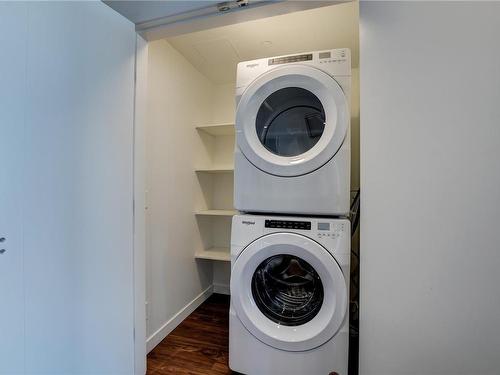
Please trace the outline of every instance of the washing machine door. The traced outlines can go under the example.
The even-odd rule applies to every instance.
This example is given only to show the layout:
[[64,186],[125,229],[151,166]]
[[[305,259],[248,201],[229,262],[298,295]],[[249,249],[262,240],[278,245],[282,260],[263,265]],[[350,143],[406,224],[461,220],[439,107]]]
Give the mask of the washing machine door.
[[238,317],[249,332],[262,342],[275,348],[290,351],[304,351],[316,348],[332,338],[339,330],[346,316],[347,310],[347,284],[340,267],[331,254],[318,243],[302,235],[291,233],[273,233],[260,238],[253,242],[243,250],[234,263],[231,276],[231,292],[232,304]]
[[349,112],[346,98],[340,86],[332,77],[320,70],[306,65],[289,65],[276,68],[260,76],[252,82],[242,95],[237,107],[236,120],[237,143],[241,151],[252,164],[265,172],[273,175],[287,177],[304,175],[321,167],[335,155],[341,146],[346,136],[349,122]]

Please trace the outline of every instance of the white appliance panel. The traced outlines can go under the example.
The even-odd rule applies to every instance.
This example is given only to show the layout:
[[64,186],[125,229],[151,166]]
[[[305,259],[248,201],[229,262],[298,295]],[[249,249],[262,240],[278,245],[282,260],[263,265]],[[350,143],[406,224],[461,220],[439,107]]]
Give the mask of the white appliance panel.
[[233,217],[231,255],[231,268],[230,351],[229,362],[232,370],[251,375],[263,374],[320,375],[336,372],[341,375],[347,375],[348,354],[348,283],[350,272],[350,222],[345,219],[332,219],[280,216],[239,215]]

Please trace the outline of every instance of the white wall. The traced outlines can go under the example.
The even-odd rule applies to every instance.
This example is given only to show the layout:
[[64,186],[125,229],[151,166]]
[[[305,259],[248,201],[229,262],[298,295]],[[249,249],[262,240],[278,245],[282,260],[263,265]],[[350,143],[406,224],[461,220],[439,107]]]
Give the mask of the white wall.
[[0,148],[0,238],[5,238],[0,244],[0,323],[0,374],[7,374],[11,375],[24,373],[24,312],[23,237],[22,198],[23,175],[22,171],[23,155],[22,150],[25,136],[24,127],[25,120],[26,78],[26,55],[20,46],[26,46],[27,36],[27,9],[26,5],[2,2],[0,7]]
[[[2,25],[18,25],[22,32],[11,29],[4,30],[11,49],[5,51],[2,43],[2,59],[15,57],[23,69],[1,70],[2,83],[14,83],[9,101],[13,108],[23,108],[11,120],[17,121],[24,131],[18,146],[11,149],[10,158],[16,161],[21,180],[22,241],[8,250],[23,255],[23,307],[16,312],[23,322],[24,344],[19,350],[24,353],[24,361],[19,361],[17,371],[32,374],[131,374],[134,370],[133,225],[132,215],[133,191],[133,135],[135,34],[133,25],[100,2],[51,3],[1,4]],[[9,282],[1,283],[0,304],[4,308],[5,290],[9,289]],[[15,343],[0,335],[1,352]],[[9,125],[2,122],[2,136],[9,136]],[[2,184],[10,184],[9,178],[2,167]],[[17,6],[18,12],[10,11]]]
[[178,318],[194,307],[202,299],[195,299],[212,285],[212,264],[208,261],[197,261],[194,257],[195,250],[203,246],[194,212],[196,203],[204,199],[194,170],[199,160],[209,158],[195,126],[209,122],[211,118],[211,100],[212,84],[181,55],[163,39],[149,44],[148,85],[148,117],[146,133],[147,149],[146,156],[148,200],[147,223],[148,238],[147,283],[149,350],[153,347],[179,322]]
[[361,213],[361,287],[360,368],[363,375],[498,374],[500,367],[500,301],[498,289],[500,282],[500,249],[498,237],[500,198],[500,169],[498,165],[500,151],[500,43],[500,4],[469,2],[438,3],[422,2],[361,2],[361,182],[362,188]]
[[217,84],[213,86],[213,94],[212,99],[213,103],[212,110],[212,119],[213,123],[230,123],[234,124],[235,118],[235,82],[231,82],[227,84]]

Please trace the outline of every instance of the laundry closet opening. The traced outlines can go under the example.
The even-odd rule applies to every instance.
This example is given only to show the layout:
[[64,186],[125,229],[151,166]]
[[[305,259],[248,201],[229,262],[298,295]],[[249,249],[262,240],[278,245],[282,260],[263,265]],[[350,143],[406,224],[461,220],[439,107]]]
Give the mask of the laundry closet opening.
[[[243,61],[340,49],[350,49],[352,67],[350,100],[351,190],[359,190],[359,37],[358,2],[349,2],[300,11],[183,34],[148,42],[147,71],[147,102],[145,106],[145,160],[144,167],[146,194],[146,313],[148,372],[156,374],[188,373],[229,374],[227,344],[231,264],[230,254],[232,217],[237,213],[233,199],[235,138],[235,101],[237,64]],[[256,129],[260,140],[267,149],[278,155],[290,156],[299,155],[314,147],[323,135],[325,110],[317,97],[299,88],[290,88],[285,95],[268,98],[278,107],[283,97],[307,99],[307,105],[295,105],[278,113],[267,113],[265,107],[257,114]],[[306,130],[298,125],[292,132],[298,134],[296,143],[288,142],[280,126],[303,114],[308,113]],[[316,313],[327,290],[315,291]],[[357,279],[357,257],[351,259],[352,278]],[[312,275],[317,274],[306,261],[299,264]],[[313,318],[306,315],[290,319],[291,324]],[[357,288],[351,286],[351,299],[357,298]],[[355,236],[351,248],[359,249]],[[268,127],[271,120],[276,124]]]

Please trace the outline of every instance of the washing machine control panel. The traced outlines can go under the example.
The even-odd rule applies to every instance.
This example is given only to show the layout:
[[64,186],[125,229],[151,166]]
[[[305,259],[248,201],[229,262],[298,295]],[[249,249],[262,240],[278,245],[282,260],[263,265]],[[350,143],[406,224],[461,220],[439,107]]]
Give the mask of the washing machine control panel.
[[344,235],[347,229],[348,222],[343,221],[335,222],[328,220],[315,219],[310,221],[306,220],[283,220],[276,218],[271,219],[266,219],[264,222],[264,227],[273,231],[273,229],[278,229],[288,231],[306,231],[311,233],[308,235],[319,240],[335,240]]
[[265,228],[273,228],[290,229],[307,230],[311,230],[311,222],[309,221],[303,221],[281,220],[265,220]]
[[315,241],[327,249],[337,257],[344,257],[339,260],[348,262],[350,244],[351,240],[350,235],[350,223],[347,219],[317,218],[304,217],[247,215],[235,215],[232,220],[231,249],[233,255],[239,254],[240,251],[256,239],[269,234],[278,233],[292,233],[302,235]]
[[317,221],[317,230],[316,237],[319,239],[328,238],[335,239],[341,236],[343,232],[345,232],[346,228],[346,224],[344,222],[338,223],[327,222]]

